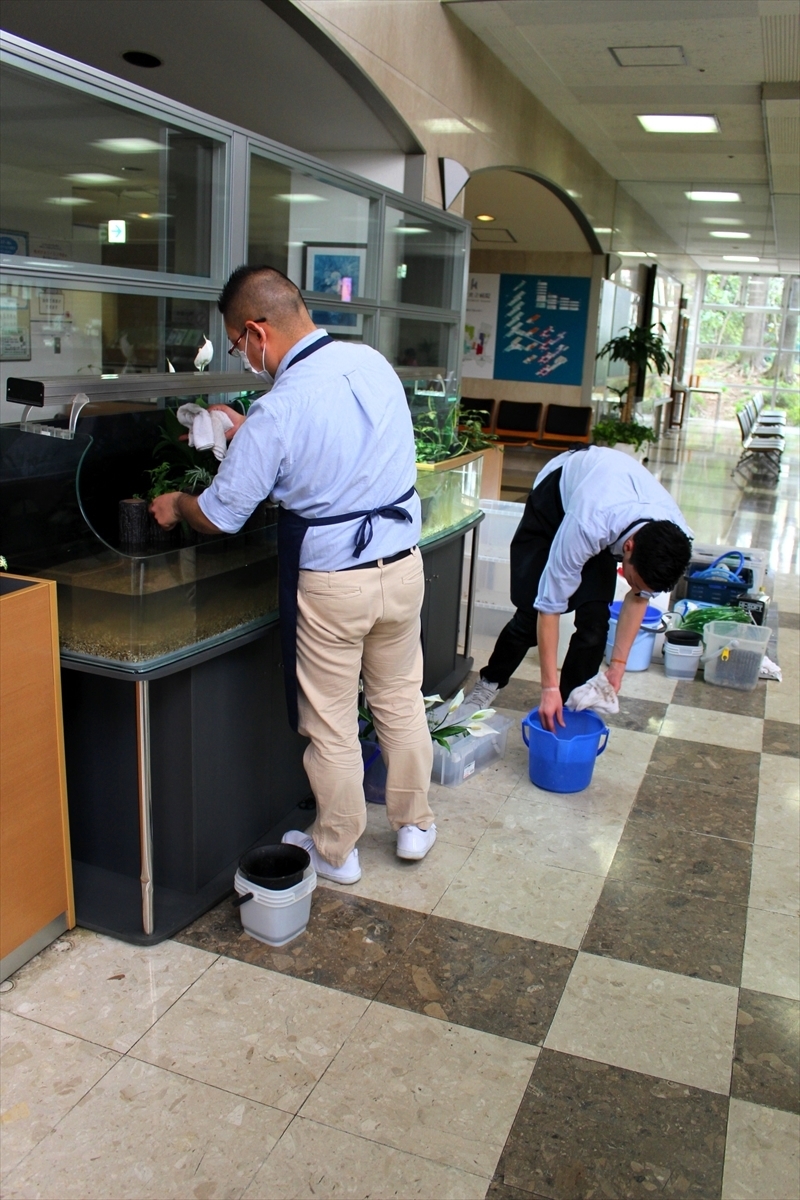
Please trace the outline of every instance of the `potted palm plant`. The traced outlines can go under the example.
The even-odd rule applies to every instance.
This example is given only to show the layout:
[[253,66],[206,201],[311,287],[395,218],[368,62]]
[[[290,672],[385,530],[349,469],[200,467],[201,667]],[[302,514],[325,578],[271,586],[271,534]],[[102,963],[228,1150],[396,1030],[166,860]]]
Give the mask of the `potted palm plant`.
[[629,382],[620,395],[621,404],[619,418],[622,423],[630,423],[633,417],[637,378],[650,366],[661,376],[666,371],[674,355],[666,348],[662,335],[656,330],[666,333],[666,327],[660,322],[647,328],[640,326],[630,326],[617,336],[608,341],[597,353],[596,358],[608,357],[610,362],[617,361],[626,363],[630,370]]

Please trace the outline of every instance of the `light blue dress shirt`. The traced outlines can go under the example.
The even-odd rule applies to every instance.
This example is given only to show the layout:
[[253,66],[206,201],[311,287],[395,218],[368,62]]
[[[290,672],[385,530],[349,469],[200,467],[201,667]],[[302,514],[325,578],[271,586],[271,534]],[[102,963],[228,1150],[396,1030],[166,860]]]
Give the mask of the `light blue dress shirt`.
[[560,467],[562,471],[559,484],[565,515],[553,541],[534,607],[544,613],[563,613],[580,582],[582,569],[587,560],[607,548],[617,557],[621,557],[624,541],[648,520],[668,520],[674,522],[691,538],[693,534],[675,501],[649,471],[632,457],[614,449],[592,446],[585,450],[557,455],[536,477],[535,486]]
[[[238,430],[211,486],[198,499],[203,513],[218,529],[231,533],[239,530],[260,501],[268,497],[306,518],[336,516],[391,504],[416,484],[414,431],[402,383],[386,359],[371,347],[336,340],[291,366],[294,356],[325,334],[319,329],[296,343],[278,366],[272,390],[254,402],[243,425]],[[302,547],[300,568],[320,571],[339,570],[359,563],[352,552],[359,519],[354,521],[308,529]],[[373,522],[374,537],[361,557],[362,562],[390,556],[415,545],[420,536],[421,510],[417,493],[401,505],[412,515],[411,523],[378,517]]]

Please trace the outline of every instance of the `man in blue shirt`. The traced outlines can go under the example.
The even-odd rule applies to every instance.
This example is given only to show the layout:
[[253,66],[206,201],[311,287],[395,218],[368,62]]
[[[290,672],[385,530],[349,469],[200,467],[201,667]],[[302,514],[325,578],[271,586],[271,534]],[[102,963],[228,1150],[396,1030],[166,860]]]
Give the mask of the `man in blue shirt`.
[[230,278],[218,300],[232,348],[273,389],[253,403],[246,419],[229,408],[231,445],[211,486],[198,498],[175,492],[156,499],[150,507],[161,526],[170,527],[183,519],[200,532],[236,532],[267,495],[280,504],[278,535],[282,641],[290,722],[311,740],[303,760],[317,803],[317,818],[309,833],[290,831],[283,840],[307,848],[318,876],[344,884],[356,883],[362,874],[355,845],[366,825],[362,762],[357,727],[358,684],[361,676],[387,766],[386,813],[397,836],[397,854],[406,859],[422,859],[435,842],[436,830],[427,800],[432,751],[421,691],[420,611],[425,587],[421,557],[417,544],[421,524],[412,425],[403,387],[387,360],[367,346],[337,342],[315,327],[298,290],[283,274],[269,267],[240,267]]
[[[468,700],[483,707],[492,703],[532,646],[539,646],[542,692],[539,710],[542,725],[553,732],[555,723],[564,724],[562,708],[572,690],[596,674],[601,665],[609,626],[609,604],[614,598],[618,560],[630,589],[623,601],[607,676],[616,692],[620,690],[629,653],[641,625],[649,598],[673,587],[689,563],[692,534],[674,500],[649,471],[631,457],[612,449],[592,446],[558,455],[538,475],[510,547],[511,597],[517,611],[500,634],[492,654]],[[575,630],[558,679],[557,660],[560,614],[575,611]]]

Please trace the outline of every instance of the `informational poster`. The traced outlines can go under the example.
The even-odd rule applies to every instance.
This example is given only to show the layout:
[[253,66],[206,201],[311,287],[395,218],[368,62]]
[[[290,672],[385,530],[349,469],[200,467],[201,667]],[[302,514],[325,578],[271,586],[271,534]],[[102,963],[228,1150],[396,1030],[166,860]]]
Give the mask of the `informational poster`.
[[582,380],[590,288],[590,279],[583,277],[504,274],[470,276],[465,334],[463,376],[580,387]]
[[31,327],[29,302],[10,295],[2,295],[0,299],[0,361],[8,362],[27,361],[31,360]]
[[499,293],[501,276],[497,274],[481,274],[471,273],[469,277],[464,335],[462,376],[472,378],[494,379],[494,369]]

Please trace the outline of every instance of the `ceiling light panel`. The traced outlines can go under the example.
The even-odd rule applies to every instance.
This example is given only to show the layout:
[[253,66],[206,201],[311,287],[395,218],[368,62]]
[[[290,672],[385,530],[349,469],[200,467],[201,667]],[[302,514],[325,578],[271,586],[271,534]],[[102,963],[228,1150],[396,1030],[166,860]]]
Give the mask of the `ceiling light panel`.
[[646,132],[652,133],[671,134],[703,134],[720,132],[719,124],[715,115],[687,114],[637,114],[637,119]]
[[710,237],[721,239],[736,240],[749,240],[751,236],[750,232],[723,230],[714,230],[709,232]]
[[718,217],[701,217],[701,223],[706,224],[733,226],[741,226],[744,222],[740,219],[736,218]]
[[65,176],[66,179],[76,184],[87,186],[102,186],[117,183],[121,183],[125,182],[124,178],[120,176],[98,172],[80,172]]
[[165,146],[151,139],[139,137],[121,137],[119,138],[105,138],[92,143],[97,148],[115,153],[131,155],[149,153],[165,150]]
[[676,45],[647,45],[637,46],[609,47],[609,51],[620,67],[639,67],[684,66],[688,64],[683,47]]
[[735,203],[741,201],[741,196],[738,192],[693,190],[684,192],[687,199],[691,201],[698,202]]
[[730,262],[737,262],[756,263],[760,262],[760,258],[758,256],[738,255],[722,255],[723,261]]

